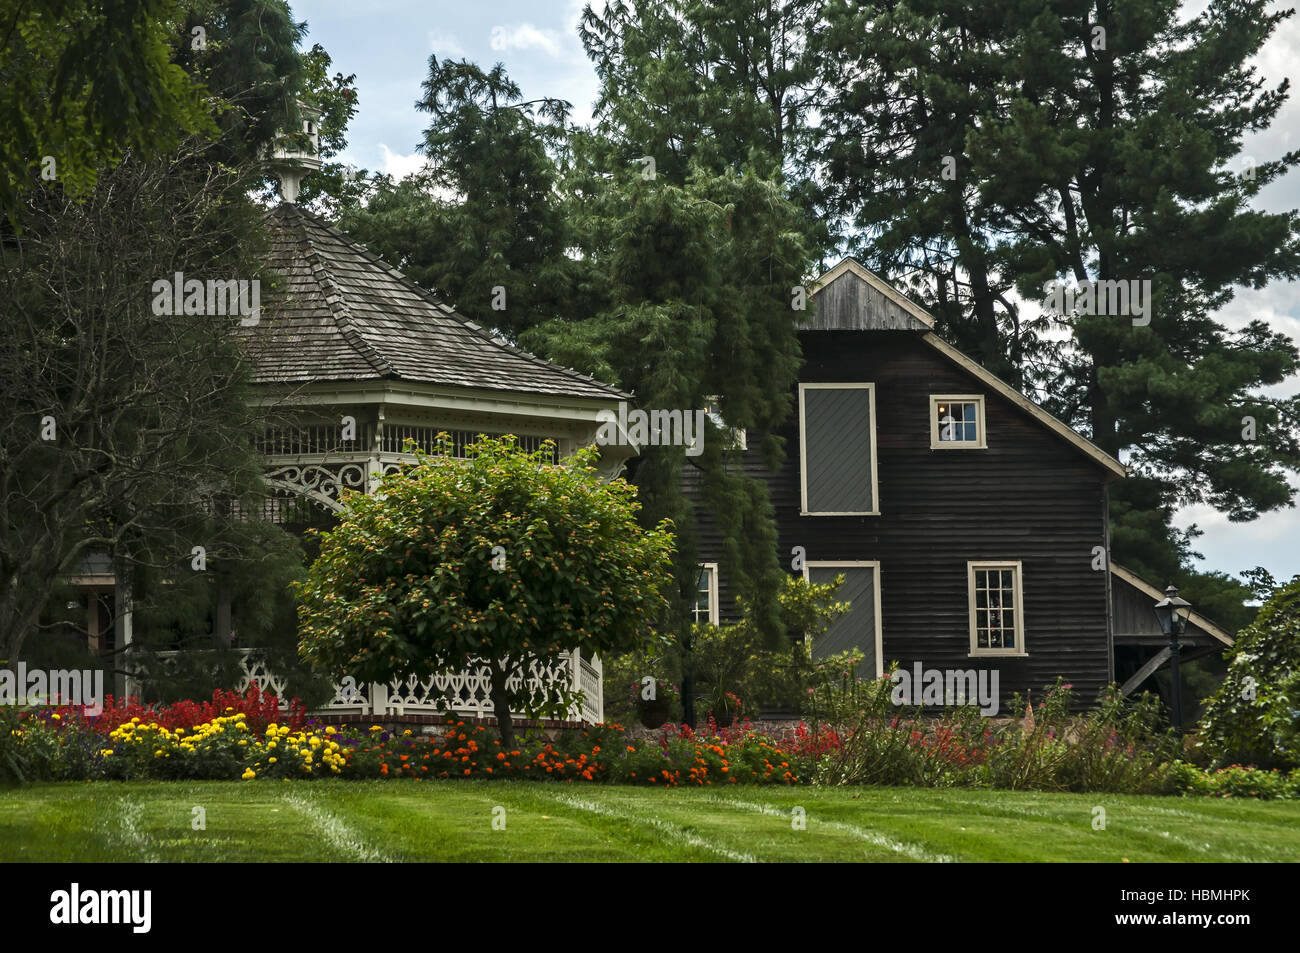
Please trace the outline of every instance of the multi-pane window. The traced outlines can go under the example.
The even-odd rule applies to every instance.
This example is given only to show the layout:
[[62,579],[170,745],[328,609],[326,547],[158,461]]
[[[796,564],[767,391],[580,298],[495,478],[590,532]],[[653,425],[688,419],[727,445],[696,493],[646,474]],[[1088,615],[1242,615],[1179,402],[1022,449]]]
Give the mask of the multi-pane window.
[[976,448],[986,448],[984,420],[984,399],[977,395],[932,395],[930,415],[931,425],[931,449]]
[[692,609],[693,621],[702,624],[710,623],[718,625],[718,565],[714,563],[701,564],[697,584],[696,598]]
[[971,654],[1024,654],[1022,592],[1019,562],[973,562],[968,564],[968,577],[970,608]]

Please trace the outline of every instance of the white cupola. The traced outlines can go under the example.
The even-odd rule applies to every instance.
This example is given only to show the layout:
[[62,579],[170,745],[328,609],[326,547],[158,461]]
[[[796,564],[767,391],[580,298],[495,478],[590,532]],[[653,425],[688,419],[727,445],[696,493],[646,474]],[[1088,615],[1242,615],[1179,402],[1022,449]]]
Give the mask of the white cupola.
[[295,203],[300,190],[300,183],[305,176],[321,167],[319,152],[319,130],[320,110],[299,102],[298,107],[301,118],[301,129],[299,137],[283,136],[276,141],[271,162],[280,182],[279,190],[282,200],[288,203]]

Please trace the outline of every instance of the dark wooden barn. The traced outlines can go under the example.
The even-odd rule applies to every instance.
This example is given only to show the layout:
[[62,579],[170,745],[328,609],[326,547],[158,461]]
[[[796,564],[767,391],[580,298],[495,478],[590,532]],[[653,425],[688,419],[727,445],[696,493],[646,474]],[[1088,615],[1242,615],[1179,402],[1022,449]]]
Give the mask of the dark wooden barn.
[[[752,452],[741,453],[739,465],[766,482],[777,517],[782,558],[815,582],[845,576],[841,595],[853,609],[811,647],[816,658],[856,646],[866,654],[862,674],[880,674],[891,662],[940,670],[997,670],[1001,697],[1038,690],[1063,677],[1086,702],[1116,678],[1108,531],[1108,485],[1126,474],[1123,465],[936,336],[932,316],[855,261],[846,260],[820,279],[800,340],[804,360],[797,387],[794,413],[778,434],[785,439],[786,461],[777,472],[768,471]],[[700,524],[700,622],[735,617],[733,585],[717,528],[704,518]]]

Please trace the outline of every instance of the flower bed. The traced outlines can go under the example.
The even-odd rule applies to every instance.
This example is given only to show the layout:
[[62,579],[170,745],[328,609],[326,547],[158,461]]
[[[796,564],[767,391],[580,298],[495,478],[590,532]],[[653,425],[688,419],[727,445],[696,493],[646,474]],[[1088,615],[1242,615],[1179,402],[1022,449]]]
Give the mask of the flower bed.
[[[1300,769],[1286,773],[1239,766],[1209,772],[1179,759],[1152,730],[1142,709],[1132,712],[1113,697],[1087,715],[1068,718],[1068,689],[1063,687],[1033,709],[1034,717],[994,724],[967,711],[929,719],[865,706],[856,721],[802,724],[774,736],[754,730],[747,720],[720,729],[712,720],[701,732],[674,725],[632,735],[615,723],[559,732],[552,740],[536,732],[506,751],[491,728],[451,719],[433,736],[375,726],[364,729],[305,722],[293,707],[286,720],[273,696],[216,694],[210,704],[185,702],[155,710],[132,703],[108,707],[99,720],[69,709],[0,710],[0,780],[198,780],[288,778],[506,778],[631,784],[660,787],[760,784],[872,784],[1271,798],[1300,798]],[[220,706],[222,712],[197,721]]]
[[439,735],[426,736],[390,731],[376,724],[368,730],[269,721],[263,726],[245,712],[226,713],[197,724],[173,724],[134,715],[105,732],[92,720],[47,709],[25,712],[4,730],[4,745],[0,747],[0,770],[23,780],[245,779],[337,776],[347,778],[529,778],[561,781],[610,782],[656,786],[796,783],[788,756],[757,733],[697,734],[683,727],[664,730],[658,739],[630,744],[621,725],[600,725],[561,734],[555,739],[529,738],[507,751],[491,729],[450,719]]

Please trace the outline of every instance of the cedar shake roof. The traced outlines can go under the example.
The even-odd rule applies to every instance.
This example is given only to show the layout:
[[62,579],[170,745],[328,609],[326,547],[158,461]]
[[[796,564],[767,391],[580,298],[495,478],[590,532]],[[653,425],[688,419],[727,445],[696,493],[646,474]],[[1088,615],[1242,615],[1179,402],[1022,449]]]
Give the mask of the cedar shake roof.
[[259,324],[243,329],[255,365],[254,382],[264,384],[388,379],[542,395],[615,400],[629,396],[614,388],[510,346],[420,288],[388,264],[312,214],[291,203],[281,203],[267,214],[265,222],[272,239],[267,263],[281,275],[284,282],[265,305]]

